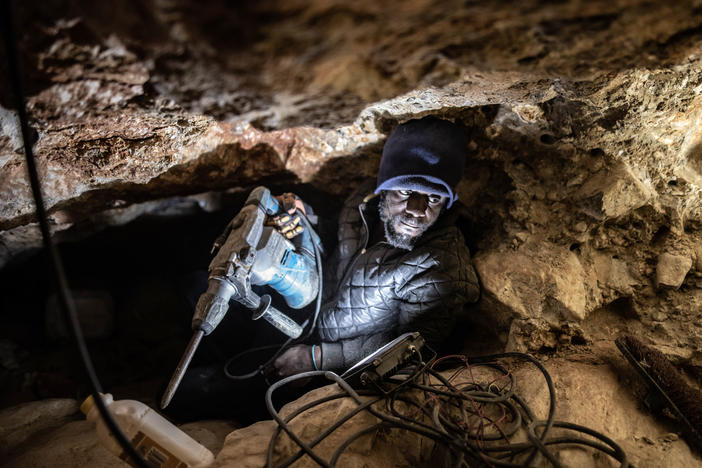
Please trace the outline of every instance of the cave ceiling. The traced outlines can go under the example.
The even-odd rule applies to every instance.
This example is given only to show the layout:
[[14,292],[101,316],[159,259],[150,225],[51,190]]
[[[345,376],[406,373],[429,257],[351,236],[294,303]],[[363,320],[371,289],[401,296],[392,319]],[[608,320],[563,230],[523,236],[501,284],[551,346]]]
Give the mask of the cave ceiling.
[[[458,191],[475,227],[471,243],[484,290],[482,306],[515,320],[509,338],[512,347],[555,346],[562,338],[584,333],[562,324],[580,322],[602,306],[617,304],[652,328],[659,322],[656,312],[679,317],[661,328],[659,343],[672,355],[691,363],[702,339],[698,324],[702,298],[702,1],[694,0],[667,3],[638,0],[576,1],[348,1],[189,2],[174,0],[88,2],[75,0],[15,5],[27,104],[35,139],[34,148],[52,228],[59,241],[161,209],[174,199],[189,209],[214,210],[218,194],[244,190],[260,183],[311,184],[323,192],[343,197],[363,178],[375,175],[383,141],[397,123],[432,113],[462,123],[469,137],[467,171]],[[0,101],[0,265],[40,245],[18,127],[3,56]]]

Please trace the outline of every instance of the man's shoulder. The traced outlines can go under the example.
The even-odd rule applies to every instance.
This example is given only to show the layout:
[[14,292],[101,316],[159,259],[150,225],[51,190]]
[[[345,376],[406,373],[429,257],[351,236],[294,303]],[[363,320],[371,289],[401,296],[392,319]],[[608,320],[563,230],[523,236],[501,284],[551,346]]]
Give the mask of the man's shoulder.
[[420,240],[412,250],[421,255],[421,252],[427,252],[432,256],[438,259],[445,257],[453,257],[470,253],[460,229],[455,224],[447,224],[436,229],[426,235],[424,239]]
[[364,179],[346,199],[340,213],[338,222],[340,227],[346,224],[360,224],[361,222],[358,207],[368,196],[374,194],[375,184],[375,179]]
[[376,185],[376,180],[371,178],[364,178],[357,186],[349,195],[344,202],[344,206],[356,208],[366,197],[374,193]]

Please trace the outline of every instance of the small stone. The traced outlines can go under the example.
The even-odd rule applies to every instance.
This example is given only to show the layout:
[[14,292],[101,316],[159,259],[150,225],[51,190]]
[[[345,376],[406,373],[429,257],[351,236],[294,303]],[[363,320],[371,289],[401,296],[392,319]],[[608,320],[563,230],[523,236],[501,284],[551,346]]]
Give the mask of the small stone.
[[673,442],[678,440],[679,438],[679,436],[675,433],[668,433],[661,437],[661,440],[665,442]]
[[600,158],[596,159],[594,159],[590,164],[588,168],[592,173],[594,173],[598,171],[602,168],[603,164],[603,160]]
[[557,191],[553,190],[546,192],[546,198],[550,201],[559,201],[561,197],[559,193]]
[[652,319],[653,321],[660,322],[664,321],[668,318],[667,314],[661,311],[655,311],[652,315]]
[[570,188],[582,184],[586,176],[586,174],[584,173],[580,173],[571,179],[567,181],[566,186]]
[[644,442],[650,445],[655,445],[655,443],[653,440],[646,436],[644,436],[640,439]]
[[587,229],[587,225],[585,222],[581,221],[574,225],[574,231],[581,233],[586,231]]
[[525,231],[520,231],[515,234],[515,236],[520,242],[524,242],[528,239],[529,235],[529,233]]
[[682,284],[687,274],[690,270],[692,266],[692,259],[688,256],[678,255],[667,253],[662,253],[658,258],[658,263],[656,267],[656,283],[658,288],[667,288],[678,289]]

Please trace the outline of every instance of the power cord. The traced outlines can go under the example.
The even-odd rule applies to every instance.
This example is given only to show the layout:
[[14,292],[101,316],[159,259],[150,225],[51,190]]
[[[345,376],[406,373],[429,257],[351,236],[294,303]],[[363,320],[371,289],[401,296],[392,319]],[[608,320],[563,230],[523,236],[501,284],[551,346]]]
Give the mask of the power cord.
[[91,385],[93,398],[101,416],[109,430],[135,465],[142,468],[151,468],[123,433],[107,408],[101,396],[102,388],[92,363],[79,323],[60,256],[52,240],[47,216],[41,192],[41,188],[32,148],[27,112],[21,85],[20,70],[17,52],[18,48],[16,40],[13,22],[13,14],[10,0],[3,0],[3,32],[5,40],[11,82],[16,101],[16,106],[19,117],[30,184],[36,207],[36,214],[42,235],[44,248],[48,252],[54,278],[57,284],[60,302],[64,315],[64,319],[68,322],[72,337],[78,349],[84,369]]
[[[503,353],[488,356],[472,357],[461,355],[446,356],[431,363],[416,362],[415,372],[409,376],[407,384],[398,384],[394,390],[387,392],[386,387],[393,379],[385,379],[383,392],[370,388],[357,392],[338,376],[328,371],[314,371],[291,376],[273,384],[266,393],[266,405],[271,416],[279,424],[269,442],[266,461],[266,467],[287,467],[303,456],[308,456],[320,466],[329,467],[340,466],[339,459],[343,453],[355,440],[381,429],[398,429],[419,435],[444,448],[444,454],[452,466],[525,467],[543,463],[536,457],[541,457],[557,468],[563,467],[554,450],[559,446],[583,446],[592,448],[618,461],[621,468],[629,467],[625,452],[610,438],[592,429],[580,425],[554,420],[556,401],[552,379],[542,364],[532,356],[521,353]],[[272,402],[272,393],[284,385],[317,376],[323,376],[339,385],[341,392],[322,397],[299,408],[284,419],[279,416]],[[515,394],[515,377],[501,361],[507,359],[525,360],[537,367],[547,384],[549,395],[549,409],[546,420],[539,420],[521,396]],[[348,396],[357,406],[338,419],[312,441],[304,443],[289,426],[293,419],[323,403]],[[317,445],[345,422],[364,410],[376,417],[377,422],[361,429],[340,443],[327,461],[313,450]],[[285,432],[301,448],[297,452],[274,464],[275,444],[281,432]],[[479,382],[472,373],[482,367],[492,376],[489,382]],[[447,377],[436,369],[449,365],[454,372]],[[526,435],[527,442],[514,442],[510,440],[520,434]],[[550,436],[554,427],[566,433]]]

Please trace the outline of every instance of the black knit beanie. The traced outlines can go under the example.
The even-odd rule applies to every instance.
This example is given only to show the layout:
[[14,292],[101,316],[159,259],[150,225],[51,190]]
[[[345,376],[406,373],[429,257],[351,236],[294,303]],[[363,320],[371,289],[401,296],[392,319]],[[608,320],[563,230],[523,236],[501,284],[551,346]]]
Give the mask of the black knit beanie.
[[467,141],[461,129],[453,123],[431,116],[420,119],[411,120],[397,127],[385,143],[378,173],[376,194],[383,190],[415,190],[448,197],[448,209],[458,197],[454,190],[461,179],[464,171]]

